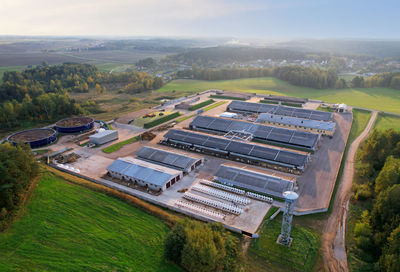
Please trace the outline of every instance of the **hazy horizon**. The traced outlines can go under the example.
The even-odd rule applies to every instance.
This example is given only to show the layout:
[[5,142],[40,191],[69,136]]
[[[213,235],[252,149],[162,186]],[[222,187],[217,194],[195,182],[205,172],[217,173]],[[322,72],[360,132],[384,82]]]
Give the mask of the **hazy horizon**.
[[224,38],[278,40],[319,39],[353,39],[396,40],[400,38],[397,17],[400,3],[394,0],[380,1],[320,1],[314,0],[300,1],[281,1],[277,2],[256,0],[244,2],[236,0],[231,1],[225,0],[170,0],[160,1],[154,0],[142,1],[116,0],[111,2],[106,0],[39,0],[35,1],[25,0],[4,0],[0,8],[2,15],[0,19],[0,35],[7,36],[97,37],[126,38],[132,37],[191,38]]

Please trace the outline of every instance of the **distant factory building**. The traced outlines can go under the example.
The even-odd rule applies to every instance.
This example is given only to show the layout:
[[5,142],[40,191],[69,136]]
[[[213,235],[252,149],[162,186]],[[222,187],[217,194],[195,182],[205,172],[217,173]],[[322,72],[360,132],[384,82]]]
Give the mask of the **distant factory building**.
[[183,173],[188,174],[196,168],[203,164],[204,158],[196,158],[189,156],[156,148],[145,146],[140,149],[135,155],[142,160],[148,161],[152,163],[161,165],[167,167],[173,168],[183,172]]
[[257,122],[260,123],[268,124],[276,126],[289,128],[296,129],[313,133],[317,133],[333,137],[335,130],[336,126],[335,122],[328,122],[308,119],[293,117],[286,116],[282,116],[266,113],[260,113],[257,119]]
[[89,136],[90,143],[96,144],[97,145],[101,145],[109,142],[118,139],[118,131],[116,130],[100,130],[100,131],[93,135]]
[[214,176],[214,179],[221,183],[246,189],[269,195],[275,197],[282,198],[282,193],[288,190],[293,190],[294,182],[283,178],[252,170],[234,166],[228,165],[221,165],[217,170]]
[[119,158],[112,163],[107,168],[108,173],[114,178],[115,178],[127,181],[146,187],[155,191],[163,191],[167,189],[173,185],[177,182],[182,179],[183,175],[182,171],[180,171],[133,158],[127,157],[125,158]]

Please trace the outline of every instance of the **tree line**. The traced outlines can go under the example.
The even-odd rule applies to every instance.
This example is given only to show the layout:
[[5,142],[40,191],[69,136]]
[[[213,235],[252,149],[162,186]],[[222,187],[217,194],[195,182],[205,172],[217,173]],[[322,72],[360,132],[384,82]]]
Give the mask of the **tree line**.
[[204,80],[227,80],[245,78],[268,77],[274,77],[288,82],[294,85],[319,89],[332,88],[342,88],[347,87],[346,81],[337,77],[336,73],[332,70],[324,70],[313,68],[298,66],[281,66],[283,67],[269,68],[249,68],[203,69],[182,70],[177,72],[177,78],[190,78]]
[[400,72],[389,72],[385,73],[382,73],[371,76],[364,79],[363,77],[359,77],[359,76],[353,78],[351,82],[353,87],[363,88],[378,87],[382,87],[396,89],[400,90]]
[[357,249],[362,260],[369,265],[369,269],[373,271],[400,271],[400,133],[391,129],[383,132],[375,130],[362,146],[358,154],[360,162],[356,169],[356,181],[353,186],[354,200],[357,206],[363,207],[361,217],[353,229],[355,237]]
[[241,271],[243,261],[243,257],[240,248],[238,239],[227,232],[221,223],[206,224],[195,221],[185,220],[176,224],[166,238],[165,243],[165,258],[179,265],[187,271],[192,272],[204,272]]
[[17,125],[19,121],[32,120],[45,120],[50,121],[66,115],[74,115],[86,113],[96,113],[100,110],[91,101],[79,102],[70,97],[69,93],[80,92],[87,92],[91,89],[96,91],[98,95],[107,91],[107,86],[118,84],[123,87],[119,91],[130,93],[137,93],[159,88],[164,84],[163,79],[158,77],[154,77],[147,74],[133,71],[121,73],[104,73],[98,70],[95,66],[87,64],[65,63],[61,65],[49,66],[45,64],[19,72],[5,72],[3,76],[3,82],[0,87],[0,127],[11,127]]
[[25,145],[15,147],[7,143],[3,144],[0,144],[0,221],[0,229],[4,227],[4,223],[13,213],[24,198],[25,198],[27,191],[33,180],[39,174],[38,166],[29,147]]

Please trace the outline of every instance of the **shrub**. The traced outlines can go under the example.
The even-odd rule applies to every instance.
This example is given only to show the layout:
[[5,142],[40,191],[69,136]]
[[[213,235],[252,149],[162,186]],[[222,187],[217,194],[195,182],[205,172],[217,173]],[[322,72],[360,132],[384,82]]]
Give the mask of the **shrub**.
[[235,100],[239,100],[244,101],[247,99],[240,97],[225,96],[221,95],[211,95],[208,97],[213,98],[224,99]]
[[208,105],[213,103],[216,102],[212,99],[211,99],[204,101],[200,103],[193,105],[190,107],[189,108],[190,111],[193,111]]

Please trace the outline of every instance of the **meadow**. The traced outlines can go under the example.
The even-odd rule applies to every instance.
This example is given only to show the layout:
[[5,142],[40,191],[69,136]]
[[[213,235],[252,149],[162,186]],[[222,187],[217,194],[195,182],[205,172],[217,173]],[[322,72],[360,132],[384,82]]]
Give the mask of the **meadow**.
[[317,232],[311,229],[294,224],[292,228],[291,236],[293,239],[291,246],[287,247],[277,244],[276,241],[280,233],[282,216],[281,215],[270,221],[267,215],[265,221],[259,232],[259,238],[252,241],[248,251],[248,257],[252,271],[312,271],[316,264],[318,255],[319,241],[319,236]]
[[387,114],[379,113],[379,114],[375,123],[375,124],[374,128],[380,130],[386,130],[392,128],[395,130],[399,131],[400,129],[400,116],[391,115]]
[[200,92],[209,89],[217,89],[265,94],[270,94],[285,95],[322,100],[331,103],[344,103],[353,106],[374,109],[387,112],[400,113],[400,90],[396,90],[384,88],[357,88],[335,89],[326,89],[322,90],[295,86],[275,78],[267,77],[263,78],[257,78],[230,80],[213,81],[193,80],[182,79],[171,81],[156,92]]
[[63,179],[48,172],[43,172],[31,199],[23,209],[23,214],[4,232],[0,234],[0,271],[167,271],[181,271],[178,266],[164,262],[163,253],[163,241],[169,229],[161,220],[145,212],[111,196],[72,184]]

